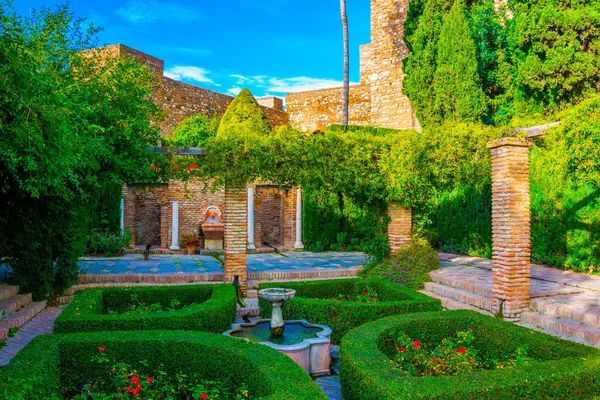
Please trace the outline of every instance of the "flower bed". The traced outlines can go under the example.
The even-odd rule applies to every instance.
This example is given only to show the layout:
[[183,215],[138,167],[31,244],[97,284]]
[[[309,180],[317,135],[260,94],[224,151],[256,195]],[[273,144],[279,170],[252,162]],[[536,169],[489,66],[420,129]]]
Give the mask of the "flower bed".
[[[361,399],[481,399],[581,399],[592,398],[600,394],[600,351],[569,342],[470,311],[445,311],[390,317],[366,324],[348,333],[341,343],[341,379],[344,398],[348,400]],[[470,344],[481,360],[496,367],[453,376],[411,376],[394,362],[398,354],[398,335],[405,335],[423,347],[435,348],[443,343],[445,339],[456,337],[458,332],[472,332],[476,339]],[[527,347],[527,361],[511,363],[510,368],[497,367],[519,354],[519,348]],[[462,355],[471,350],[460,346],[457,350]]]
[[[88,383],[108,378],[102,364],[94,361],[101,347],[103,355],[109,359],[153,371],[162,370],[171,378],[182,374],[190,377],[199,376],[208,381],[216,381],[223,387],[233,388],[246,386],[250,397],[256,399],[286,399],[313,400],[326,399],[319,388],[303,370],[288,357],[266,346],[248,343],[237,339],[204,332],[180,331],[139,331],[135,332],[107,332],[49,335],[38,337],[17,354],[7,367],[0,369],[0,399],[58,399],[67,398],[65,390],[69,388],[82,388]],[[133,392],[138,386],[147,387],[135,374],[128,385]],[[147,376],[143,376],[147,383]]]
[[[54,333],[63,333],[126,330],[152,330],[157,329],[180,330],[193,330],[220,333],[228,329],[235,320],[236,309],[235,288],[230,285],[188,285],[184,286],[89,289],[76,293],[75,298],[55,321]],[[172,307],[174,298],[182,308],[168,311],[131,313],[131,304],[159,304],[164,308]]]
[[[284,318],[288,320],[299,319],[305,319],[312,323],[328,325],[332,330],[332,343],[339,343],[343,335],[350,330],[367,322],[391,315],[417,312],[442,310],[440,301],[411,290],[380,279],[336,279],[319,281],[265,283],[260,285],[259,289],[274,287],[290,288],[296,290],[296,297],[284,304],[283,311]],[[335,300],[340,295],[347,299],[372,297],[370,292],[366,297],[369,287],[377,293],[377,302],[365,301]],[[262,317],[270,317],[271,311],[271,304],[259,298]]]

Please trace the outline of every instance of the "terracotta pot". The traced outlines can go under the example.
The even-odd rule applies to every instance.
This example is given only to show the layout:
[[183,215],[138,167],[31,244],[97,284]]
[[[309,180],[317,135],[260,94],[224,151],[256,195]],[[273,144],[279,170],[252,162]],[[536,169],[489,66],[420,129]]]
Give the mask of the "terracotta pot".
[[224,236],[224,223],[210,223],[208,224],[202,224],[202,229],[205,239],[210,240],[222,240]]
[[192,255],[195,254],[196,250],[196,245],[191,245],[187,246],[187,253],[188,255]]

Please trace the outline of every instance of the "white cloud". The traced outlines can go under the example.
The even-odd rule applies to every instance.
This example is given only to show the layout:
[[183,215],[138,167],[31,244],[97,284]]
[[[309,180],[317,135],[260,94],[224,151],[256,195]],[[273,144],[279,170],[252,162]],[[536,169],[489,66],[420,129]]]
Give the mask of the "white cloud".
[[197,20],[201,18],[201,14],[193,10],[176,3],[156,1],[142,1],[137,0],[130,1],[124,6],[117,10],[116,14],[125,20],[134,24],[146,24],[158,21],[184,23],[188,23]]
[[221,86],[214,83],[215,82],[206,75],[212,74],[211,72],[202,68],[197,67],[193,66],[174,66],[174,67],[167,69],[164,73],[165,76],[172,79],[180,81],[192,81],[202,83],[206,83],[213,84],[217,86]]
[[233,87],[229,89],[228,90],[227,92],[231,95],[235,97],[236,96],[242,91],[242,89],[238,87]]
[[299,77],[285,78],[270,78],[266,86],[266,90],[270,92],[281,93],[291,93],[324,89],[340,87],[344,84],[340,81],[329,79],[312,78],[303,76]]

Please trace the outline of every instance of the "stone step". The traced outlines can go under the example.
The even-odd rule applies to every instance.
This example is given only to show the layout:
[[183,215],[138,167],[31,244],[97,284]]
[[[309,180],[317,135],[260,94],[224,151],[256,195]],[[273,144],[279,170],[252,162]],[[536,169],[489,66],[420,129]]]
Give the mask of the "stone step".
[[45,308],[47,304],[46,300],[39,302],[32,302],[23,308],[11,315],[7,318],[0,320],[0,340],[7,340],[8,336],[8,332],[9,328],[20,328]]
[[[589,326],[600,328],[600,310],[591,310],[586,308],[578,307],[574,304],[556,303],[553,298],[545,299],[531,299],[531,308],[540,313],[565,320],[570,320],[582,323]],[[585,303],[589,306],[589,303]]]
[[429,273],[430,277],[432,278],[433,282],[449,286],[487,298],[492,298],[492,287],[489,285],[478,284],[477,282],[470,280],[466,280],[464,278],[459,278],[449,275],[442,269],[438,270],[435,270]]
[[0,284],[0,302],[5,300],[18,294],[19,290],[19,286],[13,285],[8,285]]
[[238,307],[236,310],[236,316],[239,317],[247,316],[248,317],[255,317],[259,315],[260,311],[257,298],[245,298],[246,307]]
[[475,311],[482,314],[493,316],[492,312],[464,303],[459,301],[430,292],[425,290],[421,290],[420,293],[424,294],[431,297],[441,300],[443,307],[448,310],[470,310]]
[[31,303],[32,299],[32,294],[18,294],[0,302],[0,321],[7,318],[12,314]]
[[600,347],[600,328],[589,326],[580,322],[567,319],[563,319],[544,314],[537,312],[524,312],[521,317],[521,325],[529,327],[539,328],[546,333],[565,339],[582,343],[596,347]]
[[480,296],[470,292],[456,288],[432,282],[427,282],[425,285],[425,290],[429,292],[467,304],[482,309],[491,313],[492,307],[492,300],[486,297]]

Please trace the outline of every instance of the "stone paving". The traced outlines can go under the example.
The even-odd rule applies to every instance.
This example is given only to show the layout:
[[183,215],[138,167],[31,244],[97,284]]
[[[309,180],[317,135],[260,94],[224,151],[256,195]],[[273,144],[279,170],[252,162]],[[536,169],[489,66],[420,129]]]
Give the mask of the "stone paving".
[[65,306],[61,307],[49,307],[41,312],[28,323],[23,326],[15,335],[14,337],[9,337],[6,346],[0,348],[0,367],[7,365],[14,355],[29,343],[37,336],[41,334],[51,334],[53,330],[54,322],[57,316],[61,313]]

